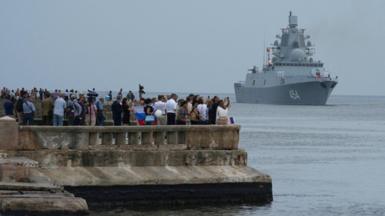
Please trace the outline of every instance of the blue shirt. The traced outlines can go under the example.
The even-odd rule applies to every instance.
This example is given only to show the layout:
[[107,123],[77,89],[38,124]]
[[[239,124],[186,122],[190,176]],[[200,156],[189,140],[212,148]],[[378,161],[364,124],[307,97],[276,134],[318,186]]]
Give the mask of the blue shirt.
[[66,101],[61,97],[59,97],[55,100],[54,105],[54,115],[64,116],[64,111],[66,107]]
[[3,105],[5,114],[6,115],[10,116],[13,115],[14,106],[12,102],[13,101],[9,101],[11,100],[6,99]]
[[35,107],[33,103],[27,100],[26,99],[23,103],[23,113],[27,114],[32,113],[34,113],[36,111]]
[[97,110],[99,110],[103,111],[104,107],[103,108],[103,103],[101,101],[97,101],[96,104]]

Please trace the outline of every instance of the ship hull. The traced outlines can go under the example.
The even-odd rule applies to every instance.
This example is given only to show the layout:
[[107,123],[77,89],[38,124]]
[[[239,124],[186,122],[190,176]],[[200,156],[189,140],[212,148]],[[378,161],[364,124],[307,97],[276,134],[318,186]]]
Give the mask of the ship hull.
[[235,89],[236,101],[239,103],[252,103],[271,104],[294,105],[325,105],[330,95],[337,83],[336,81],[308,81],[310,82],[305,82],[281,85],[277,86],[259,88],[255,87],[246,87],[238,83],[234,84]]

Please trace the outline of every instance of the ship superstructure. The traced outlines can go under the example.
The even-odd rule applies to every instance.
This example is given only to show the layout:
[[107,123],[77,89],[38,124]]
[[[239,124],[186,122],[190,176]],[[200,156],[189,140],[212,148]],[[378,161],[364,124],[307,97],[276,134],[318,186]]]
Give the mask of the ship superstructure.
[[310,36],[305,35],[305,29],[298,28],[298,19],[290,11],[289,18],[289,23],[288,27],[282,29],[281,35],[276,35],[277,39],[271,47],[267,48],[267,60],[260,71],[255,65],[246,76],[245,82],[239,82],[234,84],[237,103],[258,103],[281,104],[316,105],[324,105],[337,83],[337,77],[332,77],[330,73],[325,70],[323,62],[313,59],[314,47],[310,40]]

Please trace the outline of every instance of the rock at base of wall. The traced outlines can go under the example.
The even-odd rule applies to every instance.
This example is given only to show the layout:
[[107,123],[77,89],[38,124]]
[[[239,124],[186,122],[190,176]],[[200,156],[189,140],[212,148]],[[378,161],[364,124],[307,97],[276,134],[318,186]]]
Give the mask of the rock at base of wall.
[[49,184],[35,183],[20,183],[16,182],[10,183],[4,182],[0,182],[0,215],[41,215],[83,215],[88,213],[88,205],[84,199],[76,197],[70,193],[62,190],[61,187]]

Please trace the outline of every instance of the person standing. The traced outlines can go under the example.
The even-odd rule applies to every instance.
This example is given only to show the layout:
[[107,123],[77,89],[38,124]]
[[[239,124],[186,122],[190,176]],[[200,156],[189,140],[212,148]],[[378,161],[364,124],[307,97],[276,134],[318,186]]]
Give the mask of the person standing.
[[87,125],[94,126],[96,125],[96,115],[97,109],[93,100],[90,100],[88,104],[87,111],[87,115],[86,119],[87,121]]
[[110,101],[108,102],[112,101],[112,91],[110,90],[108,94],[108,100],[106,101]]
[[111,109],[114,125],[116,126],[120,126],[122,123],[122,105],[120,103],[121,97],[120,99],[119,95],[113,103],[112,102]]
[[16,111],[17,117],[19,124],[22,124],[23,122],[23,110],[24,94],[23,96],[20,92],[17,97],[16,105],[15,109]]
[[66,106],[65,115],[68,121],[68,125],[73,125],[74,123],[75,115],[74,104],[73,100],[76,98],[72,95],[70,96],[65,96],[64,99],[66,102]]
[[79,118],[79,125],[85,125],[86,121],[85,122],[87,112],[87,108],[84,95],[80,94],[79,95],[78,104],[79,104],[81,108]]
[[178,113],[177,118],[177,124],[180,125],[186,125],[189,121],[189,117],[188,106],[187,101],[183,100],[179,102],[179,108],[177,112]]
[[157,119],[160,125],[165,125],[167,124],[166,109],[166,100],[165,96],[161,95],[158,96],[158,102],[157,100],[154,104],[155,113],[158,109],[161,113],[161,115],[157,116]]
[[51,96],[49,92],[45,92],[44,94],[44,98],[41,105],[42,107],[42,116],[43,124],[46,125],[52,125],[53,108],[53,104]]
[[127,98],[123,98],[122,103],[122,109],[123,115],[122,119],[123,125],[129,125],[130,123],[130,109],[129,104]]
[[139,103],[135,104],[134,108],[135,118],[136,120],[138,125],[145,125],[145,119],[146,115],[145,114],[144,107],[145,103],[144,98],[141,98],[139,101]]
[[120,98],[120,100],[123,96],[123,89],[121,88],[118,93],[117,96],[117,98]]
[[83,112],[82,109],[83,109],[81,104],[80,104],[76,98],[73,100],[74,112],[74,118],[73,125],[81,125],[82,118],[81,116]]
[[228,98],[225,100],[221,100],[217,103],[219,104],[217,108],[216,120],[216,124],[223,125],[227,125],[229,122],[228,109],[230,105],[230,102]]
[[105,117],[104,116],[104,100],[101,96],[98,101],[96,103],[97,114],[96,119],[96,125],[99,126],[103,126],[104,124]]
[[197,107],[198,113],[199,111],[199,116],[201,124],[207,124],[208,122],[208,110],[207,106],[204,102],[203,98],[201,96],[198,100],[198,104],[199,103]]
[[188,113],[191,113],[193,109],[193,99],[194,95],[192,94],[190,94],[186,99],[187,105],[187,109]]
[[6,95],[5,98],[5,100],[3,104],[4,112],[5,115],[8,116],[12,117],[14,114],[14,105],[12,101],[11,102],[11,98],[10,95]]
[[213,96],[215,97],[213,98],[211,104],[208,108],[208,123],[211,124],[216,124],[217,114],[217,110],[219,102],[219,98],[217,96]]
[[36,111],[36,109],[34,105],[31,101],[31,98],[28,96],[24,99],[23,104],[23,124],[26,125],[31,125],[33,122],[34,114]]
[[145,125],[151,125],[155,123],[155,116],[153,115],[154,113],[154,109],[152,105],[151,104],[151,99],[146,99],[145,102],[144,110],[145,116]]
[[130,89],[127,95],[127,99],[131,101],[134,101],[135,100],[135,96],[131,90]]
[[177,96],[177,95],[173,93],[170,97],[168,101],[167,99],[166,105],[167,119],[167,125],[175,125],[176,123],[176,113],[177,105],[176,101],[178,97]]
[[66,108],[66,102],[63,98],[61,92],[57,97],[54,103],[53,118],[53,126],[63,126],[64,114],[64,112]]

